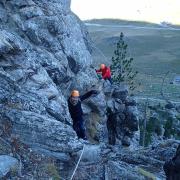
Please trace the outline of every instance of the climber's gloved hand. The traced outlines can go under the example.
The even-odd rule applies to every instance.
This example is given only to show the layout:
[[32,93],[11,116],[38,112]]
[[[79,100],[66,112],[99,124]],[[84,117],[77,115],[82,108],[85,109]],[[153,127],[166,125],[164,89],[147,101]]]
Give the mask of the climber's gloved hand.
[[99,91],[95,90],[91,90],[91,93],[95,95],[99,94]]

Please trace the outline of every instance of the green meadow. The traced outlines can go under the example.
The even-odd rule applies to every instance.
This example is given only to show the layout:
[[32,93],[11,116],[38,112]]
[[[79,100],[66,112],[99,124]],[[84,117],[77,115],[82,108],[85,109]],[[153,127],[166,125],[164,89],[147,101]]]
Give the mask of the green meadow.
[[165,79],[165,82],[163,87],[164,93],[168,98],[174,101],[180,101],[180,85],[171,84],[175,76],[180,76],[180,27],[176,26],[164,27],[157,24],[153,24],[145,22],[134,22],[118,20],[113,20],[110,19],[106,20],[92,20],[85,23],[88,23],[87,27],[91,38],[94,43],[93,51],[92,55],[93,55],[95,65],[97,66],[101,63],[111,64],[111,58],[113,54],[118,39],[121,32],[123,32],[125,36],[124,39],[128,46],[128,51],[127,56],[134,58],[133,66],[136,71],[137,69],[139,73],[136,79],[137,84],[140,84],[134,94],[141,97],[150,97],[161,99],[160,92],[163,78],[168,71],[169,73]]

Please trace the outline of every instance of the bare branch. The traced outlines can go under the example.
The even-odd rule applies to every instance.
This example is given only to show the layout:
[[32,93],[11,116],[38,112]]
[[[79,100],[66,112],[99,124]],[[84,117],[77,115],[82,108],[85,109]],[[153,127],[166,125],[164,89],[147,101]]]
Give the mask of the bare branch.
[[171,101],[165,96],[163,91],[165,80],[169,73],[169,71],[164,75],[163,80],[161,86],[161,88],[160,93],[163,98],[167,103],[171,103]]
[[144,116],[143,127],[143,131],[142,144],[143,148],[145,145],[145,139],[146,133],[147,119],[147,110],[149,102],[149,101],[148,97],[146,100],[144,112]]

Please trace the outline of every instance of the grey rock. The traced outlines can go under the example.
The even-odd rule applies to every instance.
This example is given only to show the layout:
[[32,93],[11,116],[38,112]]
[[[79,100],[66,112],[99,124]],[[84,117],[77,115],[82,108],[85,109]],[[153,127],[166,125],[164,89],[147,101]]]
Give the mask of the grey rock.
[[5,22],[6,23],[8,18],[7,15],[6,11],[5,11],[1,5],[0,6],[0,22]]
[[108,99],[106,102],[107,104],[107,108],[110,108],[113,112],[114,108],[114,101],[112,99]]
[[128,87],[124,85],[122,85],[120,86],[115,87],[113,92],[112,95],[113,98],[117,98],[123,101],[124,103],[128,96]]
[[126,127],[127,127],[132,131],[138,131],[138,123],[139,125],[138,120],[137,116],[131,115],[132,116],[129,115],[127,116],[126,117],[125,121]]
[[50,151],[49,150],[36,147],[32,147],[32,149],[34,152],[41,153],[44,155],[45,155],[49,157],[53,157],[63,162],[67,162],[71,160],[69,159],[71,159],[69,154],[60,152],[56,152]]
[[93,70],[91,69],[85,69],[85,70],[80,72],[74,77],[73,78],[71,83],[70,90],[75,89],[77,89],[82,92],[86,92],[90,90],[93,86],[95,86],[98,82],[95,75]]
[[[10,133],[21,141],[45,155],[56,158],[64,163],[73,162],[69,154],[78,153],[82,150],[83,144],[78,141],[75,133],[72,127],[72,121],[69,114],[67,106],[67,99],[70,93],[73,89],[77,89],[82,94],[92,89],[101,90],[97,96],[93,96],[84,102],[83,107],[87,128],[90,137],[93,141],[106,143],[108,135],[106,124],[106,112],[107,104],[113,111],[117,113],[117,133],[120,139],[126,136],[128,143],[130,142],[134,131],[138,126],[138,121],[137,114],[134,112],[136,108],[133,100],[128,99],[128,89],[125,85],[117,86],[108,84],[108,82],[99,83],[93,67],[93,60],[91,56],[92,46],[87,30],[78,17],[71,12],[70,7],[70,0],[11,0],[4,3],[0,3],[0,22],[2,22],[0,26],[0,124],[3,125],[7,120],[10,125]],[[132,152],[126,152],[125,157],[121,156],[122,151],[116,147],[117,151],[109,157],[108,149],[106,158],[101,156],[103,147],[97,146],[86,145],[85,153],[76,173],[75,179],[89,179],[89,174],[92,179],[104,179],[105,167],[107,164],[107,177],[118,178],[123,174],[122,178],[130,177],[135,177],[139,178],[134,166],[127,163],[128,162],[142,163],[147,164],[147,157],[140,159],[140,156],[131,158]],[[124,168],[128,167],[129,171]],[[132,176],[133,172],[136,175]],[[107,163],[111,161],[114,163]]]
[[95,95],[88,100],[88,103],[87,103],[90,108],[91,106],[92,111],[98,113],[103,116],[104,115],[105,115],[106,108],[106,104],[104,95],[105,94],[101,93],[97,95]]
[[115,100],[114,107],[115,111],[119,113],[124,113],[125,109],[125,104],[121,104],[116,101]]
[[122,162],[110,161],[109,161],[107,166],[106,167],[107,179],[129,179],[127,180],[141,179],[139,180],[145,179],[144,177],[139,174],[138,173],[136,169],[127,164]]
[[128,116],[133,115],[137,117],[139,116],[139,112],[137,106],[127,106],[126,109],[126,113]]
[[84,156],[82,157],[82,161],[87,162],[95,163],[100,161],[99,160],[101,159],[101,151],[100,146],[96,145],[93,145],[89,144],[91,145],[86,145],[84,151]]
[[43,16],[44,14],[42,10],[38,7],[34,6],[30,6],[32,7],[25,7],[20,9],[20,15],[23,17],[27,19],[33,18],[39,16]]
[[107,102],[107,119],[108,135],[109,143],[112,144],[116,144],[116,138],[123,141],[122,142],[122,143],[128,146],[130,146],[130,144],[137,144],[138,139],[133,137],[135,133],[135,131],[138,131],[139,121],[139,112],[136,105],[137,105],[135,100],[131,97],[128,97],[128,87],[123,84],[119,86],[115,85],[108,86],[111,87],[111,95],[109,92],[108,97],[108,99],[106,96]]
[[136,100],[130,97],[129,96],[126,100],[125,105],[128,106],[136,106],[137,104]]
[[108,97],[112,97],[111,96],[113,92],[113,89],[111,85],[106,81],[103,83],[103,90],[104,94]]
[[4,30],[0,30],[0,36],[1,34],[0,43],[0,54],[1,56],[4,55],[8,54],[9,52],[9,54],[16,53],[22,50],[23,48],[23,44],[20,43],[23,43],[19,40],[18,40],[16,36]]
[[130,146],[130,138],[128,136],[124,136],[122,140],[122,145],[126,146]]
[[18,160],[13,157],[5,155],[0,155],[0,178],[2,178],[12,169],[18,169]]
[[29,39],[35,44],[39,45],[41,42],[40,38],[39,38],[37,30],[38,28],[36,24],[34,23],[28,22],[27,25],[25,23],[25,32]]
[[[130,150],[129,147],[125,147],[117,145],[112,147],[113,151],[109,149],[111,147],[102,146],[101,149],[103,155],[99,161],[93,163],[90,159],[89,164],[87,161],[85,162],[82,161],[79,165],[78,170],[75,175],[74,179],[88,179],[90,178],[95,179],[99,179],[103,178],[108,179],[147,179],[151,177],[159,179],[165,179],[165,175],[162,170],[163,165],[166,158],[173,157],[175,153],[176,149],[178,145],[178,142],[172,140],[170,141],[166,141],[151,148],[134,149]],[[93,167],[93,172],[92,170]]]
[[[90,67],[93,61],[88,47],[88,34],[86,29],[83,25],[79,18],[70,11],[70,0],[52,0],[48,1],[42,0],[13,0],[0,3],[0,22],[3,22],[0,26],[0,106],[2,107],[0,111],[0,123],[4,123],[3,119],[7,119],[13,124],[12,133],[20,137],[20,140],[34,146],[44,147],[52,151],[72,152],[81,149],[81,144],[79,144],[75,138],[76,136],[73,129],[67,106],[67,98],[71,90],[76,88],[83,92],[88,91],[93,85],[97,83],[96,74],[92,68]],[[94,110],[99,111],[103,114],[102,109],[104,105],[100,103],[94,107]],[[101,94],[102,102],[104,102],[104,96]]]
[[166,110],[167,109],[171,109],[175,108],[175,105],[173,103],[169,103],[165,105]]
[[124,105],[120,99],[113,99],[111,98],[107,100],[107,107],[111,109],[114,113],[118,113],[116,112],[120,113],[123,113],[125,110],[125,103]]
[[92,110],[88,105],[84,104],[82,104],[82,108],[84,116],[85,115],[89,115],[92,111]]
[[179,114],[180,112],[180,105],[176,106],[176,109]]
[[12,5],[14,5],[18,7],[19,8],[26,6],[36,5],[35,4],[32,0],[23,0],[25,1],[19,0],[13,0],[9,3]]
[[5,117],[11,122],[15,125],[13,126],[12,127],[12,134],[18,136],[21,141],[32,146],[36,146],[42,148],[53,151],[65,152],[66,153],[80,150],[82,147],[80,143],[73,137],[75,137],[75,133],[73,132],[71,127],[66,125],[63,123],[56,120],[52,118],[48,118],[47,116],[27,111],[17,110],[13,109],[15,110],[9,110],[9,111],[5,113]]

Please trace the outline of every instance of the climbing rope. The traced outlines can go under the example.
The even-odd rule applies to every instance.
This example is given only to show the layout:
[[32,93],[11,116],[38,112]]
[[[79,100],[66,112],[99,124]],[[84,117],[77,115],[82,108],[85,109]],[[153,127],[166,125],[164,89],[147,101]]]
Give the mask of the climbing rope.
[[75,168],[71,177],[70,180],[73,180],[73,178],[77,169],[82,157],[83,153],[84,153],[85,145],[84,143],[83,148],[83,149],[80,156]]
[[108,59],[100,49],[96,46],[92,44],[91,46],[95,49],[108,61]]
[[[127,56],[132,57],[132,54],[134,54],[134,48],[133,51],[131,46],[130,48],[130,39],[126,36],[124,36],[125,43],[126,41],[128,45],[127,54]],[[102,51],[103,50],[101,50],[96,46],[93,44],[91,46],[98,51],[101,55],[102,56],[108,61],[108,59]]]

